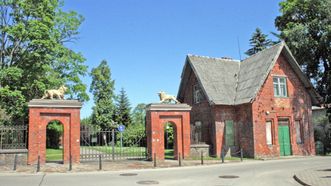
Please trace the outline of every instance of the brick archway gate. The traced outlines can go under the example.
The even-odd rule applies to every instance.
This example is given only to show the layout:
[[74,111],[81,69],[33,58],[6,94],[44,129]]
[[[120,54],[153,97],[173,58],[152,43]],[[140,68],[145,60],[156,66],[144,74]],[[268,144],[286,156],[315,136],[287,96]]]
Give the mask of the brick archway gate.
[[146,124],[147,142],[147,146],[149,157],[153,159],[155,154],[157,160],[164,160],[164,125],[168,122],[172,123],[175,128],[176,132],[174,147],[174,159],[179,159],[178,155],[180,154],[182,158],[189,157],[190,151],[190,113],[191,107],[186,104],[149,104],[146,109]]
[[43,164],[46,162],[46,128],[49,122],[56,120],[60,122],[63,126],[63,163],[68,163],[70,159],[70,155],[71,153],[73,163],[79,163],[80,159],[80,109],[82,105],[79,101],[75,100],[48,100],[34,99],[28,103],[29,111],[29,125],[28,148],[28,164],[35,164],[38,160],[38,156],[40,156],[40,163]]

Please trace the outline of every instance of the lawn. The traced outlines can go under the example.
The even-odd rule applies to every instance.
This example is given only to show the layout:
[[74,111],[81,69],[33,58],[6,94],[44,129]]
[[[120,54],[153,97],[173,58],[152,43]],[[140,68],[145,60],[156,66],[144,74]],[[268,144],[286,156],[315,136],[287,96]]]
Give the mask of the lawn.
[[[146,147],[122,147],[115,146],[114,149],[114,153],[116,154],[120,154],[128,156],[135,156],[139,155],[140,156],[145,154],[146,152]],[[93,150],[101,152],[108,154],[112,154],[112,146],[81,146],[82,150],[88,153],[89,150]]]
[[165,159],[174,159],[174,150],[172,149],[165,149]]
[[63,149],[46,149],[46,161],[62,161],[63,159]]

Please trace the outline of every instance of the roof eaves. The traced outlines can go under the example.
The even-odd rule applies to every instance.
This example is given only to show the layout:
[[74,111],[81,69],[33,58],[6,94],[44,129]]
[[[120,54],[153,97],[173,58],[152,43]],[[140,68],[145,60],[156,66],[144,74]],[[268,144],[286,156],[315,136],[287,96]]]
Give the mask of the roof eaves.
[[286,44],[284,44],[285,48],[285,54],[288,59],[290,64],[299,78],[303,83],[304,84],[306,89],[308,89],[308,92],[310,92],[311,96],[313,99],[314,103],[318,104],[316,105],[320,104],[321,97],[316,91],[310,80],[304,75],[301,69],[301,68],[290,50]]
[[185,80],[183,80],[186,67],[187,67],[188,60],[188,56],[187,55],[185,61],[182,71],[181,76],[181,80],[178,91],[177,96],[177,100],[181,95],[180,94],[182,91],[183,85],[183,81]]
[[187,60],[191,67],[196,77],[198,82],[202,89],[210,104],[214,102],[213,101],[209,95],[208,95],[204,86],[201,81],[200,77],[199,77],[197,72],[190,58],[190,56],[188,56]]

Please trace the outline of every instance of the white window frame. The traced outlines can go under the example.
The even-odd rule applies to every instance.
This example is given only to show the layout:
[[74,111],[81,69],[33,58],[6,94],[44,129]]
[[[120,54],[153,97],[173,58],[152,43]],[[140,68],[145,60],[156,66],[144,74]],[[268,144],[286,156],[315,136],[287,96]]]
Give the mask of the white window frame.
[[299,120],[295,120],[296,137],[296,143],[298,144],[302,144],[303,142],[302,135],[303,137],[302,132],[303,131],[302,128],[301,121]]
[[270,146],[273,145],[273,125],[271,120],[267,120],[269,121],[266,121],[266,144]]
[[[286,77],[278,76],[273,76],[273,80],[274,94],[275,97],[288,97],[287,88],[287,79]],[[280,80],[284,80],[283,82]],[[276,83],[275,81],[276,79]]]

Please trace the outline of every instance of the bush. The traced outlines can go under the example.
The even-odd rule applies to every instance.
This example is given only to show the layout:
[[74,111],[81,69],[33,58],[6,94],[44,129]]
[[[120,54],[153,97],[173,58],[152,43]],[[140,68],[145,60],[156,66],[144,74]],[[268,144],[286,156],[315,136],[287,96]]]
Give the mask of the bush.
[[63,131],[63,127],[61,123],[57,121],[53,121],[47,125],[47,130],[46,135],[47,133],[46,144],[46,148],[48,148],[59,149],[61,144],[60,143],[60,138],[62,137]]
[[319,117],[315,122],[316,124],[314,128],[314,135],[315,141],[319,141],[323,143],[324,149],[324,153],[328,153],[331,152],[331,124],[328,123],[328,118],[325,116],[321,117]]
[[[130,124],[125,130],[122,135],[123,145],[124,146],[137,146],[142,145],[145,141],[146,135],[145,130],[145,126],[140,124]],[[117,145],[120,145],[120,136],[119,132],[116,136],[117,140]]]

